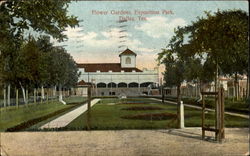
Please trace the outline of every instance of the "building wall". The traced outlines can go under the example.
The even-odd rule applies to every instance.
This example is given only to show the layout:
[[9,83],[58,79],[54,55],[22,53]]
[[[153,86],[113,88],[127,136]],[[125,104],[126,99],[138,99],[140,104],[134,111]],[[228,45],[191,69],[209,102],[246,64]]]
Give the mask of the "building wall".
[[85,87],[77,87],[76,89],[75,87],[75,92],[77,96],[80,96],[87,97],[87,93],[88,95],[87,90],[89,88]]
[[107,84],[112,82],[117,84],[123,82],[128,84],[134,82],[139,84],[143,83],[148,82],[158,83],[158,72],[155,70],[146,70],[148,71],[138,72],[85,72],[81,71],[81,75],[80,76],[79,81],[83,80],[86,82],[91,82],[95,84],[102,83],[100,82]]
[[[120,57],[121,67],[124,68],[135,68],[136,66],[136,56],[132,55],[121,55]],[[126,64],[126,59],[128,56],[131,60],[131,64]]]
[[93,92],[93,95],[102,96],[116,96],[121,95],[132,96],[136,96],[141,95],[146,92],[147,94],[149,90],[147,87],[143,87],[141,88],[94,88],[92,92]]

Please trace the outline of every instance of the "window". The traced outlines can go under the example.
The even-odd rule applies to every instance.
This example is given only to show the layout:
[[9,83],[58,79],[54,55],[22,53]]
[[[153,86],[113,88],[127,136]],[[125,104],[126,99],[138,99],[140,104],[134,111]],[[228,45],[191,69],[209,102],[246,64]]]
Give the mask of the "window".
[[109,92],[109,95],[115,95],[115,92]]
[[131,64],[131,58],[129,57],[127,57],[125,61],[127,65],[128,64]]

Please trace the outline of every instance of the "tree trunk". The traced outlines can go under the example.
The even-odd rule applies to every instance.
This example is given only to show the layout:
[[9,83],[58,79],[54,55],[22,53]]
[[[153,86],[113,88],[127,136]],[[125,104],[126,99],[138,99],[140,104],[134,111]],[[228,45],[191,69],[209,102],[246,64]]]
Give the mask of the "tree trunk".
[[62,91],[62,87],[63,86],[59,85],[59,100],[61,103],[66,104],[65,100],[64,102],[63,100]]
[[214,91],[216,92],[218,89],[217,90],[218,86],[218,58],[216,61],[216,71],[215,78]]
[[34,88],[34,102],[36,105],[36,88]]
[[22,85],[20,81],[19,84],[20,84],[23,96],[23,100],[25,104],[27,104],[26,97],[25,89]]
[[71,86],[70,95],[74,95],[74,92],[72,87]]
[[249,94],[249,86],[250,88],[249,83],[250,85],[249,80],[249,75],[247,75],[247,82],[246,86],[247,84],[246,89],[246,97],[247,99],[250,95]]
[[11,86],[12,85],[8,84],[8,95],[7,97],[8,99],[7,98],[8,106],[10,106],[10,92]]
[[46,91],[46,103],[48,104],[49,91],[49,88],[47,88]]
[[195,91],[195,96],[197,99],[198,95],[198,89],[199,91],[198,86],[198,81],[196,82]]
[[181,96],[181,87],[180,89],[181,85],[178,85],[177,88],[177,128],[181,128],[181,127],[180,123],[181,124],[180,120],[181,116],[180,118],[181,113],[180,115],[180,110]]
[[26,105],[27,103],[25,90],[23,86],[21,86],[23,96],[23,100]]
[[44,101],[45,97],[44,92],[44,88],[45,87],[41,86],[41,97]]
[[28,87],[26,89],[26,99],[27,103],[26,104],[30,103],[29,102],[29,98]]
[[249,102],[250,100],[250,55],[248,50],[248,71],[247,78],[248,82],[247,85],[247,98]]
[[56,86],[55,84],[53,91],[53,96],[56,97]]
[[18,90],[19,89],[16,89],[16,107],[19,107],[19,100],[18,93],[19,95]]
[[60,84],[59,86],[59,101],[63,99],[62,92],[62,88]]
[[198,82],[200,83],[200,87],[198,92],[199,94],[199,99],[196,101],[199,102],[202,100],[202,94],[201,93],[203,90],[202,84],[203,85],[201,80]]
[[163,105],[165,101],[164,102],[165,98],[164,87],[162,86],[161,88],[162,100]]
[[239,96],[238,87],[238,77],[236,72],[235,75],[235,83],[234,81],[235,89],[235,93],[236,101],[239,100]]
[[4,90],[3,88],[4,98],[4,107],[6,107],[6,85],[4,83]]

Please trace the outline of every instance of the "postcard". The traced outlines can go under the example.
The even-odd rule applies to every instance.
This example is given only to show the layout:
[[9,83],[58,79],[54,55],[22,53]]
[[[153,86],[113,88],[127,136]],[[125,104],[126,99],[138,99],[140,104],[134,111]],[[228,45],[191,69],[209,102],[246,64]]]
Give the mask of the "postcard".
[[21,0],[0,0],[0,156],[42,156],[46,155],[81,156],[135,156],[224,155],[249,155],[249,106],[250,102],[249,91],[249,32],[248,28],[249,18],[249,12],[248,1],[93,1]]

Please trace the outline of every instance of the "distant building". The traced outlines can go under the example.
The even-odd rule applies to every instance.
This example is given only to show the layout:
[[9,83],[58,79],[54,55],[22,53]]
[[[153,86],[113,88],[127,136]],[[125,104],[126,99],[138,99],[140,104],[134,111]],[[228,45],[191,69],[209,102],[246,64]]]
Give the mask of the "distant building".
[[[235,85],[235,79],[232,77],[228,77],[220,76],[218,79],[218,87],[222,87],[224,89],[225,93],[224,92],[225,97],[232,97],[236,96]],[[181,93],[183,96],[198,97],[199,97],[199,93],[201,89],[200,90],[201,87],[199,83],[194,83],[188,82],[190,83],[184,82],[181,86]],[[238,93],[239,97],[246,97],[247,95],[247,76],[245,75],[238,75]],[[210,92],[214,92],[215,90],[215,83],[213,82],[209,82],[211,83],[203,83],[202,89],[205,91]],[[164,94],[167,96],[176,96],[177,94],[177,88],[175,87],[165,87],[164,90],[165,90]]]
[[146,70],[148,69],[141,70],[136,67],[136,56],[138,55],[129,49],[127,49],[119,55],[120,59],[120,63],[92,63],[80,64],[82,63],[77,64],[81,75],[79,79],[79,83],[83,84],[84,83],[92,83],[95,87],[93,92],[97,95],[102,95],[104,96],[125,94],[129,96],[132,95],[146,94],[150,92],[150,88],[158,84],[158,69],[150,70]]

